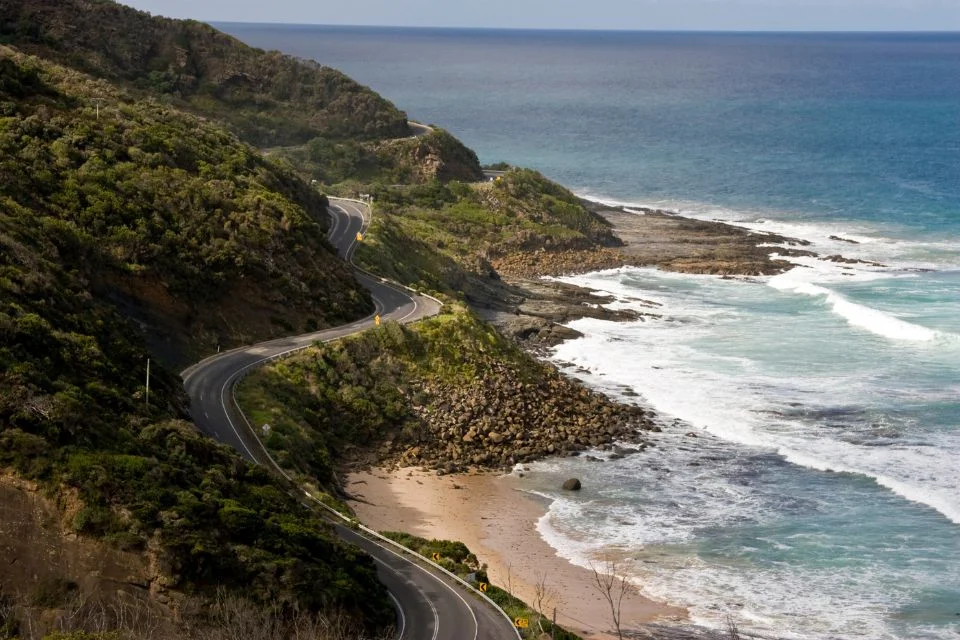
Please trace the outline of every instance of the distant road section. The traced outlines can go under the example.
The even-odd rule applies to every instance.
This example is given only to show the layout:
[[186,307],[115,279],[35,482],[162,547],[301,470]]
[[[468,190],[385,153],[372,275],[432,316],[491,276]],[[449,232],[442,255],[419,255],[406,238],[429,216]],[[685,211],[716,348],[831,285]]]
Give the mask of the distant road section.
[[412,121],[408,121],[408,125],[413,133],[413,137],[422,137],[434,131],[433,127]]
[[[182,372],[185,388],[190,398],[192,418],[203,433],[232,447],[250,461],[272,468],[277,468],[234,399],[234,386],[248,371],[277,357],[308,347],[314,343],[336,340],[375,326],[375,316],[407,323],[437,314],[441,305],[432,298],[419,295],[358,269],[357,278],[372,294],[376,310],[371,316],[340,327],[239,348],[209,357]],[[519,636],[502,613],[477,599],[455,580],[411,559],[398,550],[336,523],[335,528],[341,538],[359,546],[375,559],[381,581],[387,586],[398,612],[398,640],[516,640]],[[363,202],[331,198],[332,224],[327,236],[342,258],[352,263],[358,240],[369,224],[369,208]]]

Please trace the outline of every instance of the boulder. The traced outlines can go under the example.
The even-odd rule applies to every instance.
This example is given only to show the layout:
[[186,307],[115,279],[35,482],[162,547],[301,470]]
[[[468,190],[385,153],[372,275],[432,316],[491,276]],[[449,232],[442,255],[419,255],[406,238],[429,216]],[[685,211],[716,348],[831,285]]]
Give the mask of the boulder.
[[571,478],[564,482],[561,489],[568,491],[579,491],[582,487],[581,481],[576,478]]

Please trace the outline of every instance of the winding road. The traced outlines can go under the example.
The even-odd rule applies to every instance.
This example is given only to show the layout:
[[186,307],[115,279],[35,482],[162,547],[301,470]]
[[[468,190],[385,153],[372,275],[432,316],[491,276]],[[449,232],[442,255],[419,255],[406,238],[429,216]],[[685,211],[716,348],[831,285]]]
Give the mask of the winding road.
[[[419,295],[357,268],[357,278],[371,293],[377,309],[373,315],[343,326],[298,336],[273,340],[216,354],[188,368],[181,374],[191,402],[192,418],[203,433],[232,447],[251,462],[267,466],[287,477],[267,452],[236,402],[233,391],[236,384],[251,369],[319,342],[336,340],[375,326],[374,316],[408,323],[437,314],[441,304],[432,298]],[[334,522],[334,526],[340,537],[360,547],[375,559],[381,581],[387,586],[398,613],[398,640],[496,640],[517,639],[519,635],[502,612],[478,598],[455,579],[385,542]],[[333,221],[327,236],[340,256],[352,264],[358,233],[364,233],[369,223],[369,208],[363,202],[331,198],[330,213]]]

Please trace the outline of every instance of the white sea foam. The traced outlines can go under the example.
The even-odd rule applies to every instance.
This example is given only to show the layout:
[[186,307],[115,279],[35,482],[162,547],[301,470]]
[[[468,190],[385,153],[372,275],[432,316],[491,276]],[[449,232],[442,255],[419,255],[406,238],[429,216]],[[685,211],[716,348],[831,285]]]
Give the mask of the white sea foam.
[[[935,238],[913,238],[891,237],[889,228],[852,220],[816,221],[802,221],[790,220],[772,216],[761,211],[739,211],[701,203],[672,201],[631,202],[603,197],[587,192],[580,192],[580,197],[606,205],[640,213],[642,209],[651,209],[702,220],[718,221],[746,228],[759,233],[769,233],[811,242],[810,246],[803,247],[824,255],[836,254],[884,263],[895,269],[940,269],[960,267],[960,241]],[[790,212],[784,212],[782,216],[789,216]]]
[[[805,450],[793,449],[788,446],[779,446],[777,451],[791,463],[817,470],[850,473],[870,477],[878,484],[911,501],[931,507],[956,524],[960,525],[960,506],[956,490],[960,487],[960,476],[948,466],[955,454],[951,451],[932,452],[928,455],[923,449],[903,449],[884,452],[880,455],[872,455],[862,447],[856,447],[829,440],[799,443]],[[929,479],[923,470],[933,470],[944,477],[936,484],[925,482]],[[883,472],[884,467],[891,469],[892,473],[900,472],[901,478]],[[817,453],[809,453],[812,448]]]
[[[641,393],[657,410],[735,443],[774,450],[793,463],[813,469],[862,474],[909,500],[926,504],[960,525],[960,471],[954,463],[954,451],[960,449],[960,438],[922,446],[886,447],[857,446],[833,439],[815,429],[789,422],[773,423],[766,414],[756,412],[774,401],[795,398],[809,402],[841,404],[860,394],[878,393],[869,383],[843,377],[823,376],[816,379],[776,378],[757,372],[756,365],[742,359],[703,354],[685,344],[673,342],[672,333],[686,332],[688,337],[709,335],[708,325],[688,323],[683,326],[640,324],[631,327],[594,320],[580,320],[570,325],[587,336],[558,346],[555,358],[575,364],[594,374],[604,374],[610,384],[626,385]],[[930,468],[938,469],[939,478],[927,478]],[[730,365],[735,365],[740,374],[731,376]],[[590,374],[582,374],[587,380],[596,381]]]
[[926,342],[935,340],[943,336],[938,331],[905,321],[878,310],[848,300],[841,295],[827,288],[810,283],[774,279],[769,283],[777,289],[796,292],[812,296],[824,296],[834,312],[846,319],[848,323],[889,339]]
[[[652,456],[631,458],[587,472],[577,461],[564,460],[549,471],[559,475],[575,473],[588,478],[590,495],[570,497],[550,491],[533,491],[554,500],[537,525],[538,532],[561,556],[586,569],[602,561],[605,549],[617,548],[625,558],[622,566],[647,596],[690,607],[692,621],[706,626],[723,627],[728,616],[732,616],[744,627],[779,638],[856,638],[893,640],[902,637],[889,626],[888,613],[910,602],[912,587],[931,583],[921,565],[898,576],[882,567],[824,571],[788,560],[759,567],[737,555],[708,559],[701,556],[695,534],[700,529],[761,520],[771,510],[750,488],[725,482],[724,474],[712,469],[684,471],[684,462],[704,453],[729,461],[739,454],[720,443],[701,439],[691,454],[682,435],[667,433]],[[785,537],[757,537],[755,542],[788,554],[796,547],[805,547],[805,554],[822,547],[824,553],[837,553],[827,535],[799,533]],[[657,483],[653,497],[638,503],[626,496],[618,502],[611,499],[623,485],[617,473],[628,475],[641,486],[653,482],[650,470],[655,460],[676,471]],[[927,638],[949,637],[950,630],[932,630]],[[543,470],[536,463],[533,477]],[[853,547],[840,553],[855,554]],[[903,544],[917,544],[907,538]],[[956,569],[948,577],[956,579]]]
[[[875,449],[860,447],[841,451],[841,444],[807,434],[805,439],[784,438],[782,433],[769,434],[758,421],[755,410],[769,402],[769,396],[783,398],[791,396],[827,402],[836,397],[837,405],[857,394],[857,385],[866,384],[862,394],[876,394],[868,382],[861,383],[839,373],[837,378],[821,375],[804,382],[791,376],[779,379],[756,373],[756,364],[749,358],[714,353],[710,356],[690,347],[690,343],[710,336],[712,319],[731,313],[723,307],[682,307],[682,295],[669,293],[669,282],[703,278],[699,276],[664,274],[665,288],[661,291],[639,291],[632,287],[626,270],[598,277],[580,276],[568,281],[604,290],[623,300],[654,297],[672,322],[651,322],[628,325],[585,319],[571,324],[587,337],[559,346],[556,357],[611,377],[611,381],[638,389],[658,409],[741,444],[773,448],[803,466],[864,474],[905,497],[930,505],[960,524],[960,472],[944,472],[940,490],[909,476],[910,467],[923,469],[934,463],[947,470],[954,469],[949,451],[940,449],[938,454],[944,459],[930,460],[927,453],[937,448],[921,447],[922,455],[910,460],[914,452],[890,448]],[[832,310],[850,323],[892,340],[929,342],[955,339],[956,335],[934,330],[850,301],[830,289],[810,282],[802,269],[769,279],[772,287],[825,298]],[[739,379],[731,378],[731,365],[739,372]],[[895,400],[901,391],[895,387],[890,395]]]
[[[614,323],[585,319],[570,324],[586,337],[558,346],[555,357],[585,369],[576,375],[613,393],[625,386],[637,392],[666,419],[672,415],[685,421],[678,429],[709,432],[735,448],[712,459],[728,460],[740,451],[767,451],[800,468],[843,473],[870,479],[878,486],[917,505],[911,513],[960,526],[960,468],[955,463],[960,440],[958,431],[930,431],[917,424],[902,426],[884,413],[902,406],[953,404],[960,335],[948,302],[934,313],[907,305],[910,299],[931,300],[931,279],[911,269],[928,265],[942,268],[960,246],[944,242],[929,264],[922,261],[935,253],[929,243],[902,242],[824,228],[814,251],[885,262],[893,267],[830,262],[812,257],[789,258],[798,267],[780,276],[747,279],[769,287],[652,270],[621,269],[564,280],[613,295],[616,307],[643,310],[640,300],[657,302],[662,321]],[[803,629],[810,638],[899,638],[890,616],[909,600],[906,594],[929,583],[930,573],[902,574],[879,563],[877,575],[822,572],[813,567],[759,573],[751,566],[723,566],[693,555],[678,559],[668,555],[693,542],[703,528],[761,520],[772,511],[748,491],[695,469],[710,469],[715,461],[689,470],[687,460],[705,445],[702,437],[693,448],[676,441],[677,458],[662,444],[645,463],[664,458],[674,472],[647,479],[681,504],[644,504],[610,518],[572,500],[556,501],[538,525],[541,535],[564,556],[582,565],[602,546],[668,545],[669,554],[633,568],[648,595],[691,605],[694,621],[720,626],[730,613],[752,630],[787,638],[784,629]],[[779,553],[790,554],[795,543],[815,549],[819,542],[805,533],[796,538],[765,542]],[[872,415],[831,418],[831,408],[859,404]],[[950,300],[956,279],[947,274],[933,284]],[[933,626],[923,638],[946,638],[960,628]],[[617,487],[645,476],[634,466],[635,478],[603,478],[603,484]],[[825,537],[823,554],[844,554]],[[930,369],[942,370],[942,377],[921,381]],[[859,246],[829,239],[828,235],[858,240]],[[960,585],[955,569],[948,579]],[[757,320],[770,310],[770,321]]]
[[[843,270],[842,266],[808,258],[799,258],[792,260],[801,267],[770,278],[768,284],[775,289],[823,298],[834,313],[842,317],[851,325],[892,340],[916,342],[956,341],[959,337],[951,333],[933,329],[904,320],[884,311],[851,301],[841,294],[818,283],[842,281],[845,276],[852,280],[890,279],[890,275],[873,268]],[[915,274],[904,274],[899,277],[915,277]]]

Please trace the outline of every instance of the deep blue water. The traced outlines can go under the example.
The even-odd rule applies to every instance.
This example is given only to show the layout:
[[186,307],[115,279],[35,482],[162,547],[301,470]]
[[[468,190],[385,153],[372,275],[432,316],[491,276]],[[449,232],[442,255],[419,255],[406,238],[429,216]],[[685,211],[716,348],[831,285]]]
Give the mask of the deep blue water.
[[535,167],[566,185],[614,198],[704,204],[748,211],[776,210],[804,217],[845,218],[905,224],[921,232],[960,225],[956,207],[960,194],[960,35],[700,34],[286,27],[230,25],[227,30],[258,46],[274,47],[336,67],[387,96],[417,120],[438,123],[456,133],[486,161],[504,160]]
[[[616,545],[647,592],[689,606],[696,621],[721,625],[729,614],[744,628],[787,637],[840,638],[957,638],[960,632],[960,34],[713,34],[501,31],[220,25],[253,45],[275,48],[337,67],[393,100],[414,119],[446,127],[479,152],[481,159],[531,166],[585,195],[628,203],[649,204],[809,239],[817,252],[879,261],[884,267],[806,259],[784,276],[737,281],[628,269],[571,279],[616,295],[622,307],[657,300],[665,320],[631,324],[578,321],[585,338],[559,346],[555,357],[590,371],[579,376],[614,393],[629,386],[663,416],[665,431],[654,450],[603,465],[570,460],[537,464],[527,478],[533,488],[553,501],[539,531],[564,555],[583,564]],[[558,480],[574,474],[585,479],[585,491],[574,497],[555,491]]]

